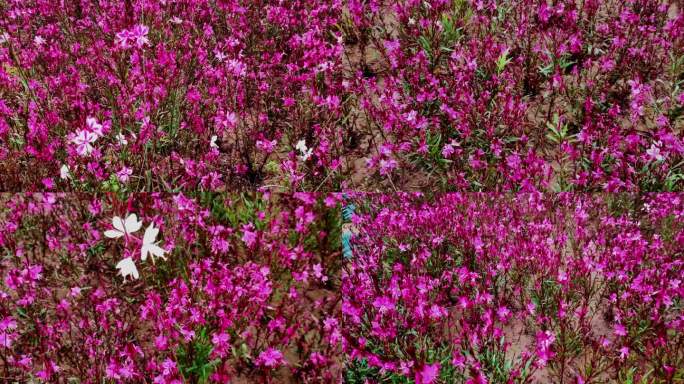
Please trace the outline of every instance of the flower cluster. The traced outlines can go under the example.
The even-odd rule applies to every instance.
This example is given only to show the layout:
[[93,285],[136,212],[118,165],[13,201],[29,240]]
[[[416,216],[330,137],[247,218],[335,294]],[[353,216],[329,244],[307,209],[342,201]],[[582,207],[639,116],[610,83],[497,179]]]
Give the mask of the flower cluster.
[[[112,239],[123,237],[127,241],[131,238],[131,234],[138,231],[142,226],[142,222],[137,220],[136,214],[129,214],[125,220],[116,215],[112,220],[113,230],[108,230],[104,232],[105,236]],[[154,224],[150,224],[145,231],[140,250],[140,257],[144,262],[147,258],[148,254],[151,256],[153,264],[156,256],[166,260],[164,254],[166,251],[160,247],[156,241],[156,238],[159,232],[159,228],[155,228]],[[124,279],[130,275],[135,279],[139,279],[139,273],[133,260],[130,256],[121,260],[116,266],[120,273]]]

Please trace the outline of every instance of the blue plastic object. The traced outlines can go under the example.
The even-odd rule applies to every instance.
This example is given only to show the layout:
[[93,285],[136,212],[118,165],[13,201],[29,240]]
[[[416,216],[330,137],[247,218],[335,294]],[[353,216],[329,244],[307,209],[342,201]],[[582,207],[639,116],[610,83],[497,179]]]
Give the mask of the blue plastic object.
[[351,239],[352,235],[351,231],[346,230],[342,232],[342,243],[343,257],[346,259],[351,259],[353,255],[353,253],[351,243]]
[[[351,259],[353,255],[351,243],[352,233],[349,229],[344,229],[341,236],[343,257],[346,259]],[[347,203],[342,209],[342,217],[344,222],[350,223],[355,212],[356,206],[352,203]]]

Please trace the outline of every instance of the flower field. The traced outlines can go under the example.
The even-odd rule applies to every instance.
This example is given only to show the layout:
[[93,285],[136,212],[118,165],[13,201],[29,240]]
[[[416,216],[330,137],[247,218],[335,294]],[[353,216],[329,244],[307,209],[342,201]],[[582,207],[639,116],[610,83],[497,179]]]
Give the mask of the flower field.
[[0,383],[116,384],[135,383],[556,384],[684,384],[684,21],[684,1],[675,0],[0,0]]
[[652,195],[642,198],[620,195],[532,195],[452,194],[433,199],[411,196],[384,195],[363,199],[364,213],[357,216],[354,256],[342,273],[343,316],[345,348],[352,365],[346,377],[348,383],[383,382],[414,383],[655,383],[678,382],[684,379],[684,313],[682,309],[683,228],[684,200],[678,195]]
[[[339,215],[334,215],[337,203],[333,199],[321,200],[308,195],[251,197],[207,194],[200,197],[141,195],[123,201],[108,195],[99,196],[67,194],[12,194],[2,196],[0,248],[2,252],[2,285],[0,291],[0,376],[9,381],[69,382],[73,379],[83,383],[122,382],[182,383],[187,382],[335,382],[343,368],[339,281]],[[131,211],[127,219],[120,216]]]
[[466,191],[542,190],[547,191],[679,191],[683,189],[682,84],[684,73],[684,17],[676,1],[396,0],[253,1],[133,0],[56,2],[39,0],[5,0],[0,6],[0,181],[4,191],[160,192],[274,189],[278,191],[338,191],[345,189],[396,191],[432,189]]

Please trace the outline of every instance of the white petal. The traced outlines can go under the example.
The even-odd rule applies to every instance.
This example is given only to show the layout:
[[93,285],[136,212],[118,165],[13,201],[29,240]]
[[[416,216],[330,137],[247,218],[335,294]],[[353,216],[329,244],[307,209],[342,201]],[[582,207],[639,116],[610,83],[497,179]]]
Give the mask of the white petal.
[[65,164],[64,163],[60,169],[60,178],[65,180],[66,179],[69,177],[69,169],[67,165]]
[[150,254],[153,256],[159,257],[163,259],[166,259],[164,255],[166,251],[157,245],[155,244],[151,244],[150,247]]
[[133,233],[141,229],[142,225],[142,221],[137,221],[137,217],[136,214],[131,214],[126,218],[125,223],[125,225],[127,233]]
[[128,276],[132,276],[135,280],[139,278],[139,273],[135,264],[132,258],[128,257],[123,259],[117,263],[116,268],[120,270],[119,272],[124,279]]
[[159,230],[159,229],[154,227],[154,224],[149,224],[151,225],[146,228],[145,233],[143,239],[143,244],[150,244],[154,243],[158,234]]
[[115,216],[112,220],[112,224],[114,228],[121,232],[125,232],[126,230],[124,224],[124,222],[122,218],[118,216]]
[[128,257],[119,261],[116,266],[117,269],[123,269],[125,268],[133,262],[132,258]]
[[150,254],[152,259],[153,263],[155,262],[155,256],[166,260],[166,257],[164,256],[165,250],[155,244],[144,244],[141,250],[141,259],[146,260],[148,252]]
[[108,230],[104,232],[104,235],[109,238],[118,238],[123,236],[124,234],[123,232],[116,230]]

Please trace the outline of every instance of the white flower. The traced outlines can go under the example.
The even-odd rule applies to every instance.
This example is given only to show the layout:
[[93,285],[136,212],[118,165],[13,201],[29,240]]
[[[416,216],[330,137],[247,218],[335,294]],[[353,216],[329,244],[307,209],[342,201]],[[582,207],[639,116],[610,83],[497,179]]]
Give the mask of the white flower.
[[94,150],[93,143],[97,140],[98,136],[94,133],[90,132],[86,130],[80,130],[77,134],[72,140],[73,143],[77,145],[77,153],[82,156],[88,155]]
[[34,42],[35,44],[40,46],[44,44],[45,43],[45,39],[41,36],[40,35],[36,35],[34,38]]
[[217,135],[212,135],[211,139],[210,140],[210,148],[218,148],[217,141],[218,138]]
[[115,216],[112,220],[112,224],[115,229],[113,230],[108,230],[104,232],[104,235],[109,238],[117,238],[128,235],[137,231],[142,227],[142,221],[138,221],[136,214],[129,214],[124,221],[120,216]]
[[665,159],[665,157],[661,154],[660,149],[660,148],[662,144],[660,141],[655,141],[652,145],[646,152],[650,157],[653,160],[657,161],[661,161]]
[[152,258],[152,262],[155,263],[155,257],[159,257],[166,260],[166,257],[164,256],[165,250],[158,246],[155,241],[157,236],[159,232],[159,229],[154,227],[154,224],[150,224],[145,231],[143,239],[143,244],[141,250],[141,258],[144,262],[147,258],[148,252]]
[[123,134],[119,133],[115,137],[119,145],[124,146],[128,144],[128,142]]
[[63,164],[60,169],[60,178],[63,180],[65,180],[70,177],[69,171],[69,167],[65,164]]
[[119,269],[119,273],[123,278],[125,282],[126,277],[130,276],[134,279],[139,279],[139,273],[135,264],[131,257],[127,257],[117,263],[116,268]]
[[307,147],[305,140],[299,140],[295,146],[295,150],[296,148],[300,153],[299,159],[302,161],[306,161],[311,157],[313,149]]

